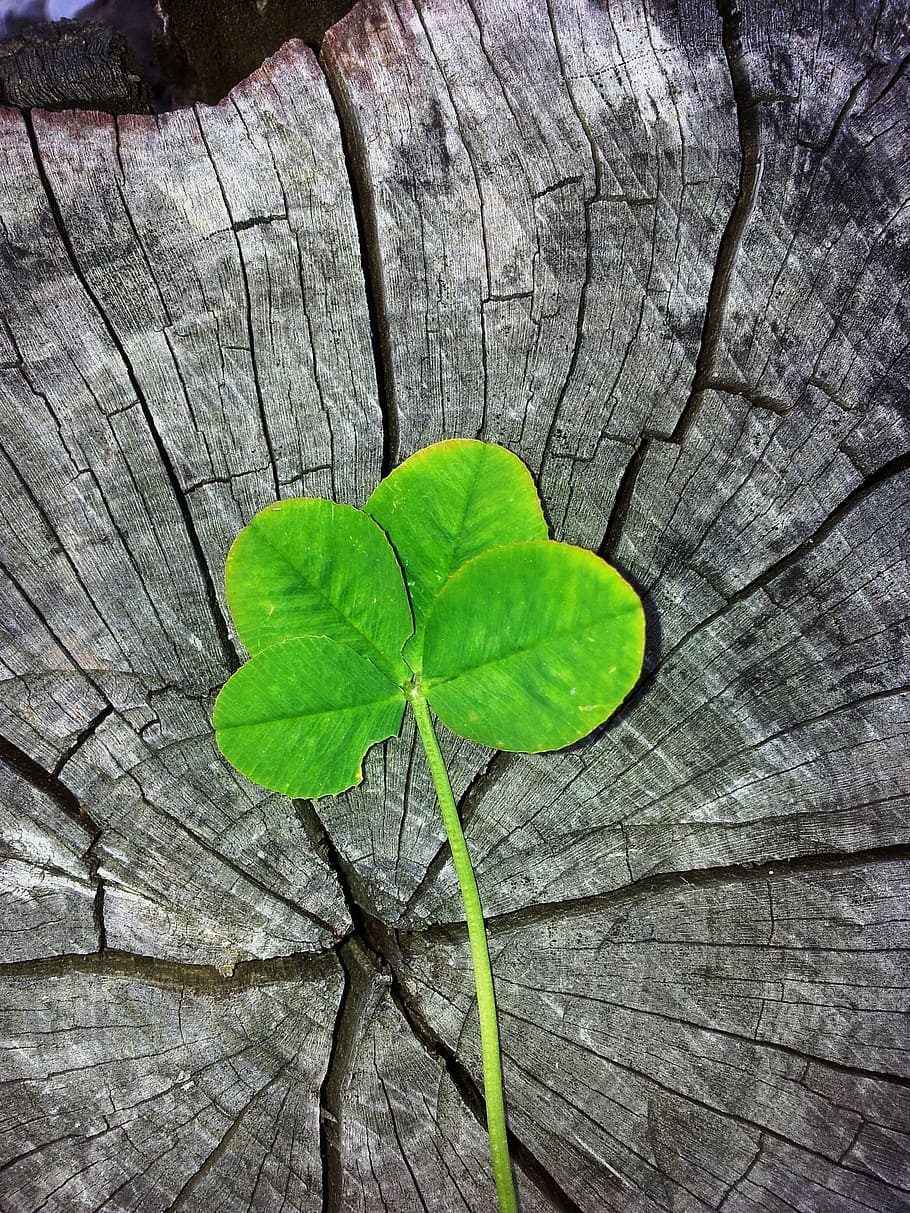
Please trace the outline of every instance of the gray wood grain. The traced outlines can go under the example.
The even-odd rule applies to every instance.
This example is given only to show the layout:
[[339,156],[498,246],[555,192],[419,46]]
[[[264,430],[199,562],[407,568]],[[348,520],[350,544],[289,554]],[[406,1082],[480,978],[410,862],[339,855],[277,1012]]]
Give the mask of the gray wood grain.
[[0,957],[4,963],[69,953],[92,953],[99,947],[99,923],[95,915],[97,887],[88,858],[94,832],[70,816],[51,796],[17,777],[8,767],[0,766],[1,787],[0,806]]
[[338,963],[322,959],[228,982],[212,970],[154,963],[108,952],[105,957],[49,967],[13,966],[6,970],[0,1020],[9,1058],[4,1064],[5,1099],[0,1125],[3,1152],[2,1193],[5,1207],[73,1213],[104,1208],[119,1210],[237,1208],[262,1211],[285,1207],[316,1213],[322,1206],[322,1170],[319,1146],[320,1097],[341,986]]
[[[328,1208],[370,1213],[379,1209],[443,1209],[458,1213],[497,1207],[486,1132],[468,1109],[441,1056],[429,1050],[401,1003],[401,994],[389,972],[383,972],[372,957],[357,945],[346,947],[343,957],[348,983],[336,1038],[338,1054],[344,1052],[344,1068],[338,1070],[338,1083],[328,1089],[327,1106],[333,1131],[333,1148],[340,1175]],[[547,1213],[555,1206],[520,1173],[517,1185],[523,1209],[530,1213]]]
[[314,53],[290,43],[220,104],[151,117],[0,111],[0,701],[3,705],[0,861],[4,1114],[0,1124],[0,1205],[17,1213],[81,1210],[452,1211],[492,1208],[474,1003],[460,903],[414,728],[369,755],[360,787],[316,804],[290,802],[251,786],[219,759],[209,722],[214,693],[243,656],[225,608],[222,565],[235,531],[271,499],[308,494],[361,504],[381,474],[421,445],[453,434],[506,443],[535,471],[555,537],[600,549],[642,589],[650,622],[645,676],[617,717],[588,741],[556,755],[503,756],[443,735],[490,923],[518,1188],[525,1211],[899,1211],[910,1198],[906,1028],[908,481],[907,359],[908,32],[897,5],[596,3],[576,0],[362,0]]
[[[296,819],[269,834],[262,816],[287,813],[233,778],[216,756],[209,723],[211,699],[237,657],[221,610],[223,558],[238,527],[277,494],[302,492],[360,499],[378,473],[381,447],[353,217],[328,94],[311,57],[304,53],[272,64],[240,99],[217,110],[226,131],[206,137],[207,116],[188,111],[153,120],[37,114],[31,131],[21,117],[7,112],[3,132],[9,173],[5,214],[18,255],[4,259],[7,334],[15,357],[5,374],[3,442],[10,460],[7,560],[15,564],[11,585],[46,625],[30,642],[34,648],[56,641],[89,682],[79,729],[61,736],[55,699],[21,695],[11,705],[8,739],[39,761],[50,747],[56,763],[106,703],[116,712],[91,739],[92,762],[73,754],[68,786],[91,798],[98,825],[110,825],[96,852],[111,878],[111,945],[214,964],[332,941],[348,922],[339,894]],[[289,146],[282,133],[299,128],[292,90],[278,108],[276,80],[289,62],[322,108],[309,110],[313,138]],[[40,260],[53,302],[36,319],[29,280]],[[244,145],[247,162],[218,172],[220,146]],[[327,310],[326,283],[331,282],[334,328],[307,318]],[[166,751],[186,750],[179,779]],[[154,789],[144,786],[148,766],[159,770]],[[193,802],[189,818],[176,801]],[[26,668],[41,678],[44,662]]]
[[151,112],[149,88],[123,34],[104,24],[81,20],[62,20],[32,25],[14,36],[0,38],[0,104],[5,106],[38,107],[49,109],[80,107],[105,109],[114,112],[132,111]]
[[[518,450],[538,475],[556,536],[596,547],[603,537],[622,472],[643,429],[671,430],[686,402],[699,349],[705,302],[741,161],[717,12],[692,12],[692,35],[708,42],[696,59],[678,27],[667,34],[636,5],[614,15],[607,6],[515,2],[484,4],[389,4],[340,23],[327,37],[322,54],[343,108],[367,154],[359,165],[374,202],[400,456],[452,433],[483,435]],[[383,54],[370,54],[371,39],[382,40]]]
[[[910,946],[905,915],[906,863],[887,861],[823,867],[768,868],[767,872],[652,884],[647,890],[604,897],[583,907],[530,912],[496,924],[492,942],[513,1126],[553,1166],[556,1176],[583,1209],[904,1209],[910,1170],[904,982]],[[406,980],[415,986],[420,1007],[443,1037],[477,1072],[479,1059],[467,942],[450,929],[416,937],[405,945]]]

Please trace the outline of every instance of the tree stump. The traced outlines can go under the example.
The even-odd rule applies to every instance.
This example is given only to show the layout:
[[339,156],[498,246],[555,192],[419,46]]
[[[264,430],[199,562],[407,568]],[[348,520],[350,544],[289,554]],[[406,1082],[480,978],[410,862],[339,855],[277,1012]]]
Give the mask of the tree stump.
[[2,111],[0,392],[3,481],[3,1104],[0,1207],[12,1213],[217,1210],[475,1213],[495,1207],[479,1091],[479,1047],[465,932],[432,788],[410,732],[369,754],[362,785],[339,799],[295,804],[248,784],[219,758],[209,721],[214,694],[239,660],[220,580],[237,529],[274,498],[308,494],[361,504],[381,475],[414,450],[447,436],[480,437],[512,448],[535,472],[556,538],[599,549],[644,592],[650,620],[646,673],[620,714],[589,741],[553,755],[503,755],[445,740],[489,922],[517,1181],[525,1212],[892,1211],[910,1204],[906,967],[908,488],[908,27],[894,3],[628,0],[363,0],[313,51],[291,42],[219,104],[152,116]]

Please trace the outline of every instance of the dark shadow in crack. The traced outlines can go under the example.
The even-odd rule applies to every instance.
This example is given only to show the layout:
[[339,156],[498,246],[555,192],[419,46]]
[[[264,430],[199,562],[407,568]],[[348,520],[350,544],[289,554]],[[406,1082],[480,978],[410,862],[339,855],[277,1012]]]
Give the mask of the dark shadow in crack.
[[45,0],[23,0],[0,18],[0,103],[27,109],[96,109],[117,113],[165,112],[198,103],[216,104],[290,39],[300,39],[319,52],[325,32],[352,8],[355,0],[268,0],[98,0],[82,5],[72,0],[65,20],[50,20],[59,11]]

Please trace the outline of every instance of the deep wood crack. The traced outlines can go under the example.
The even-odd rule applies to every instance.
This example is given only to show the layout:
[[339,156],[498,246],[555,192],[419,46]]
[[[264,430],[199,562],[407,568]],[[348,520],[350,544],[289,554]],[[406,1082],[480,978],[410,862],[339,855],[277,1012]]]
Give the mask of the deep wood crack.
[[330,30],[317,61],[322,69],[336,114],[341,150],[347,172],[359,246],[361,268],[372,344],[377,400],[383,423],[382,477],[386,477],[399,462],[399,416],[392,362],[384,268],[378,230],[377,209],[366,146],[347,78],[334,63],[331,53],[324,53],[331,45],[332,35]]
[[[422,1012],[417,1001],[410,993],[400,974],[402,959],[393,933],[385,932],[383,950],[380,954],[385,962],[390,978],[389,991],[394,1002],[411,1031],[427,1052],[440,1060],[464,1104],[480,1125],[486,1128],[485,1106],[481,1088],[455,1051],[435,1030]],[[509,1129],[509,1148],[514,1163],[560,1213],[583,1213],[580,1207],[560,1185],[553,1174],[524,1142]]]
[[[607,559],[616,550],[636,485],[639,472],[653,441],[664,441],[682,445],[698,413],[706,392],[722,383],[716,373],[717,356],[724,325],[732,279],[747,228],[757,203],[763,164],[758,102],[754,96],[746,65],[740,30],[742,17],[735,0],[717,0],[717,10],[721,20],[721,39],[729,71],[736,110],[740,153],[740,170],[735,199],[719,243],[705,307],[705,312],[691,390],[671,433],[644,432],[621,477],[618,490],[599,551]],[[789,407],[784,403],[753,393],[746,397],[763,407],[782,413]],[[738,395],[750,391],[746,385],[736,385]]]
[[[314,845],[337,877],[354,930],[337,950],[346,973],[346,992],[335,1023],[331,1055],[321,1093],[322,1126],[320,1139],[324,1182],[323,1213],[336,1213],[341,1207],[340,1187],[343,1176],[338,1150],[344,1115],[344,1093],[346,1076],[352,1062],[351,1025],[364,1017],[367,1000],[363,986],[364,964],[382,975],[392,999],[414,1036],[430,1054],[440,1059],[464,1104],[481,1126],[486,1126],[482,1092],[469,1071],[423,1016],[400,975],[401,957],[395,931],[363,907],[352,889],[351,872],[309,802],[298,802],[298,812]],[[582,1213],[538,1157],[519,1139],[510,1133],[510,1149],[515,1163],[561,1213]]]
[[320,1153],[322,1168],[322,1213],[340,1213],[344,1175],[341,1140],[345,1081],[350,1070],[356,1026],[361,1017],[364,990],[354,982],[356,970],[350,952],[357,947],[357,941],[351,937],[338,951],[345,980],[333,1030],[331,1047],[319,1098],[320,1134]]
[[[518,760],[517,754],[500,751],[492,755],[488,762],[477,773],[463,793],[458,803],[458,811],[462,826],[466,830],[487,790],[495,785]],[[450,854],[448,843],[444,842],[439,847],[427,866],[423,876],[414,889],[401,914],[402,919],[407,919],[425,892],[433,883],[449,860]]]
[[[86,832],[89,837],[88,845],[81,857],[86,866],[89,882],[93,889],[92,918],[100,952],[106,951],[107,937],[104,915],[105,886],[99,870],[100,862],[96,849],[102,835],[102,829],[91,817],[71,790],[59,776],[64,764],[114,710],[108,705],[81,733],[52,771],[47,771],[7,738],[0,736],[0,761],[29,785],[50,798],[59,809]],[[0,964],[0,973],[7,970]]]
[[5,737],[0,737],[0,760],[32,787],[47,796],[72,820],[82,827],[93,841],[102,832],[81,804],[78,797],[59,777],[59,766],[53,771],[47,771],[23,750]]
[[157,426],[135,369],[124,344],[82,269],[45,167],[41,150],[30,113],[26,111],[22,116],[37,171],[57,233],[79,283],[101,322],[120,359],[143,416],[184,526],[200,577],[227,668],[232,671],[239,667],[239,658],[220,604],[205,552],[175,466]]
[[[910,861],[910,844],[899,844],[841,853],[833,852],[788,858],[774,858],[758,863],[745,863],[649,874],[639,877],[616,889],[557,902],[541,902],[486,917],[489,935],[513,931],[527,925],[559,922],[596,913],[607,913],[646,898],[691,888],[723,886],[731,881],[762,881],[775,872],[849,871],[862,864]],[[446,921],[420,927],[412,930],[399,928],[397,934],[403,939],[410,937],[453,939],[463,939],[466,934],[465,923],[458,921]]]
[[71,953],[29,960],[0,963],[0,974],[4,979],[51,980],[73,972],[116,978],[130,978],[171,989],[221,997],[254,987],[297,982],[323,982],[336,971],[336,947],[324,950],[238,962],[228,974],[211,965],[177,961],[111,948],[93,953]]
[[672,440],[682,444],[695,418],[710,380],[716,375],[717,354],[724,325],[732,278],[742,247],[744,236],[757,203],[763,168],[763,156],[758,105],[749,76],[741,34],[742,14],[735,0],[717,0],[717,10],[721,19],[721,39],[729,70],[736,110],[741,159],[737,196],[720,241],[707,300],[704,323],[691,392],[673,431]]

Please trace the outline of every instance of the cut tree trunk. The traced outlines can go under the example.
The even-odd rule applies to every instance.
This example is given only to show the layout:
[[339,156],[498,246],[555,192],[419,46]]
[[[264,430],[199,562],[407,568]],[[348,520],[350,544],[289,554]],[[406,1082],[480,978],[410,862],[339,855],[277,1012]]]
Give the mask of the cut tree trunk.
[[642,589],[650,618],[646,672],[627,704],[592,740],[556,754],[500,755],[444,737],[490,926],[517,1183],[525,1213],[892,1212],[910,1207],[908,1003],[907,528],[910,482],[906,288],[910,272],[910,34],[899,3],[597,3],[593,0],[364,0],[312,50],[291,42],[219,104],[155,116],[2,111],[0,391],[3,729],[0,1208],[11,1213],[209,1211],[471,1213],[495,1208],[482,1111],[476,1008],[461,909],[430,781],[410,730],[368,755],[362,786],[337,799],[295,804],[247,783],[218,757],[209,720],[214,695],[239,659],[220,579],[235,532],[276,496],[326,496],[360,505],[385,470],[444,436],[482,437],[517,451],[537,477],[555,537],[600,550]]

